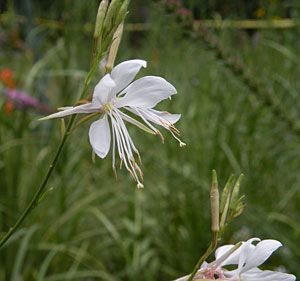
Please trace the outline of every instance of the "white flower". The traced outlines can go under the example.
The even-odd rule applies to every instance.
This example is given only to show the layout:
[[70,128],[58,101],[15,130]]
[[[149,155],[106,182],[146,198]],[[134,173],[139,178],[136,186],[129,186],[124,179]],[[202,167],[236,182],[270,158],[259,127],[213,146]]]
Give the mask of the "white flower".
[[[270,239],[261,241],[260,239],[256,238],[252,238],[243,244],[236,252],[236,256],[233,262],[239,266],[236,270],[230,271],[225,272],[225,276],[229,278],[229,280],[236,281],[240,280],[247,281],[293,281],[297,279],[294,275],[290,274],[267,270],[260,270],[258,267],[266,261],[275,250],[276,250],[283,245],[279,241]],[[260,242],[255,245],[252,244],[255,240]],[[237,256],[239,258],[236,260]]]
[[[219,279],[233,281],[292,281],[296,280],[295,275],[267,270],[261,270],[257,268],[259,266],[267,260],[272,253],[282,245],[279,241],[273,240],[264,240],[262,241],[258,238],[253,238],[244,243],[236,250],[234,249],[235,245],[225,245],[218,248],[215,252],[215,261],[208,263],[204,262],[201,266],[193,280],[201,280],[206,279],[210,280]],[[229,271],[223,268],[228,265],[238,265],[237,269]],[[177,281],[184,281],[188,279],[188,275],[176,280]],[[256,246],[251,243],[255,241],[260,241]]]
[[[101,158],[105,158],[112,145],[112,165],[115,172],[115,150],[119,155],[121,161],[129,172],[137,183],[138,187],[142,187],[143,174],[135,159],[136,154],[140,160],[139,153],[130,136],[125,125],[124,120],[137,126],[147,131],[160,136],[163,141],[163,137],[160,132],[153,124],[160,125],[169,130],[174,137],[178,140],[181,146],[186,145],[178,138],[179,132],[173,124],[177,122],[181,116],[180,114],[172,114],[153,109],[159,102],[170,97],[176,93],[175,87],[161,77],[151,76],[146,76],[132,82],[139,71],[142,67],[146,67],[146,61],[136,59],[123,62],[113,68],[110,74],[106,74],[99,82],[94,89],[93,97],[91,102],[80,106],[61,108],[61,111],[41,119],[47,119],[63,117],[73,114],[77,114],[81,113],[92,114],[99,113],[100,119],[92,123],[89,130],[89,137],[90,143],[95,153]],[[123,111],[124,109],[140,117],[144,121],[145,125],[131,117]]]
[[[229,280],[226,276],[225,274],[226,270],[222,266],[235,264],[238,259],[239,252],[238,251],[234,245],[226,245],[219,248],[215,251],[215,259],[213,262],[209,263],[208,264],[205,260],[193,279],[194,280],[215,280],[213,279]],[[185,276],[175,280],[176,281],[185,281],[188,279],[189,275]]]

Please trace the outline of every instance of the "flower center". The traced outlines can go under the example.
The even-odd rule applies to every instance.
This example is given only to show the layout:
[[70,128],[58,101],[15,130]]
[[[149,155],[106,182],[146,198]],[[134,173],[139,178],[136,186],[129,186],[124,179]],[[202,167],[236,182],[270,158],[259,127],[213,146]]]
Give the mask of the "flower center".
[[204,278],[209,279],[215,280],[224,278],[225,277],[222,270],[221,269],[211,268],[207,268],[202,274]]
[[103,105],[101,109],[105,112],[103,113],[107,113],[113,109],[113,107],[112,103],[107,103]]

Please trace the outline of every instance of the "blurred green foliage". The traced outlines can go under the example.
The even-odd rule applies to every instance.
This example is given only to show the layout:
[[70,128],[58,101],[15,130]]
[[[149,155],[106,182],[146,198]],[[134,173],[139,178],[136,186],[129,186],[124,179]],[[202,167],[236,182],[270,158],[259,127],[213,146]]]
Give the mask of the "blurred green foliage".
[[[0,280],[36,280],[40,281],[81,280],[169,280],[191,271],[197,259],[209,243],[209,190],[211,169],[218,170],[220,185],[224,184],[231,173],[245,173],[241,192],[246,194],[246,209],[226,233],[223,243],[230,243],[254,237],[279,239],[286,246],[270,260],[268,268],[275,269],[282,264],[288,272],[299,275],[300,247],[299,200],[300,138],[251,92],[243,84],[200,40],[192,36],[157,2],[147,5],[133,0],[128,22],[137,20],[143,12],[142,20],[147,19],[151,29],[143,32],[125,32],[117,61],[133,58],[142,58],[150,62],[142,74],[161,75],[177,87],[178,95],[171,101],[166,101],[162,108],[183,114],[178,126],[187,145],[183,150],[171,137],[167,137],[164,145],[156,138],[129,126],[134,140],[140,150],[144,164],[145,188],[138,191],[126,172],[120,171],[116,180],[111,169],[111,159],[91,161],[91,149],[87,139],[88,124],[77,129],[70,138],[43,200],[35,209],[22,227],[0,253]],[[32,1],[16,1],[16,6],[8,1],[9,20],[1,21],[0,38],[0,66],[12,68],[17,78],[17,86],[54,108],[74,103],[77,99],[90,63],[92,40],[87,24],[92,25],[96,16],[98,1]],[[60,139],[60,121],[38,122],[39,116],[32,112],[15,110],[8,115],[2,105],[0,115],[0,188],[1,232],[13,224],[32,196],[43,176]],[[250,34],[240,30],[226,30],[217,32],[222,44],[245,63],[253,78],[262,81],[282,107],[290,112],[296,120],[300,121],[299,110],[299,29],[285,30],[265,30]],[[63,28],[56,29],[34,24],[34,18],[44,18],[63,21]],[[15,13],[24,14],[29,20],[18,25]],[[197,5],[196,1],[188,1],[187,5]],[[1,104],[5,103],[1,93]]]

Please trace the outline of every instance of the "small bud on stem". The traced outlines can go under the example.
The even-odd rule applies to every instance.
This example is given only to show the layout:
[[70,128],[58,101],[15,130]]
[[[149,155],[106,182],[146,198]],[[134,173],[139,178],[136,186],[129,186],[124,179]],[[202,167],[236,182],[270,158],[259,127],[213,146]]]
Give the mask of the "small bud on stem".
[[231,191],[234,181],[235,178],[233,174],[232,174],[227,181],[225,186],[222,192],[221,198],[220,209],[220,213],[223,214],[227,200],[228,200],[228,196],[231,192]]
[[115,21],[118,16],[121,5],[122,4],[120,0],[112,0],[110,4],[103,24],[104,24],[104,29],[108,32],[113,28]]
[[215,233],[219,231],[219,192],[218,188],[217,175],[215,170],[213,170],[212,173],[212,182],[210,194],[211,210],[211,229],[213,233]]
[[100,36],[104,21],[108,6],[109,2],[108,0],[102,0],[99,6],[97,15],[96,20],[95,28],[94,33],[94,38],[96,41],[99,37]]
[[129,4],[129,0],[125,0],[122,4],[122,6],[120,8],[118,15],[116,19],[116,24],[118,25],[123,22],[127,14],[128,4]]
[[109,52],[108,59],[106,66],[106,72],[110,72],[112,69],[113,68],[116,57],[120,43],[122,37],[123,31],[123,23],[121,23],[114,34],[112,41],[112,44]]
[[233,188],[231,201],[233,202],[231,203],[235,203],[238,200],[240,188],[240,184],[244,176],[242,173],[238,178]]

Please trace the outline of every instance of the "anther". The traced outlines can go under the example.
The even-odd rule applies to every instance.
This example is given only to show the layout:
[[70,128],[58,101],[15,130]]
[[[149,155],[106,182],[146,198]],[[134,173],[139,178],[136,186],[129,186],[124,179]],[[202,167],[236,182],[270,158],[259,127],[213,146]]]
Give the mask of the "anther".
[[185,147],[186,145],[187,144],[181,141],[179,141],[179,146],[181,147]]
[[163,144],[164,142],[164,137],[161,133],[161,132],[157,130],[156,132],[156,136],[157,134],[160,138]]

